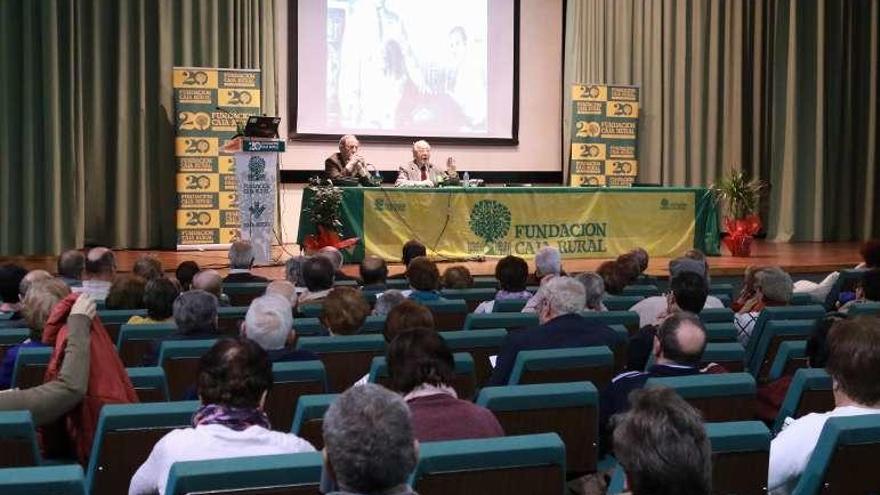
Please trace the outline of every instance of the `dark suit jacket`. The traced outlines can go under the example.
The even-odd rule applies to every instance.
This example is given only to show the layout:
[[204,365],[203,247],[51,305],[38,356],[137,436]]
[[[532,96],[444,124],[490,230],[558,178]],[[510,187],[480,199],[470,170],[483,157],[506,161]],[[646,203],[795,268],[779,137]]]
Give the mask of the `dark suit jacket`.
[[488,383],[489,386],[496,386],[507,385],[519,350],[530,350],[600,346],[605,345],[612,348],[623,339],[606,325],[588,322],[578,314],[567,314],[556,318],[542,325],[508,335],[500,350],[496,363],[495,369]]
[[223,279],[223,283],[265,283],[269,282],[268,278],[256,275],[249,272],[247,273],[230,273]]

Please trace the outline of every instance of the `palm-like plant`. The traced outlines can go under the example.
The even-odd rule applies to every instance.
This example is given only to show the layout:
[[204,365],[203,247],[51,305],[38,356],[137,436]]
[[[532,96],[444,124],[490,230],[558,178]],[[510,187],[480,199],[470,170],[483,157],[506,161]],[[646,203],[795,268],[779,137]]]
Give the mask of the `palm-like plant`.
[[738,220],[757,214],[761,196],[767,186],[766,182],[756,178],[748,179],[742,170],[732,170],[709,188],[709,192],[713,194],[716,200],[724,203],[729,216]]

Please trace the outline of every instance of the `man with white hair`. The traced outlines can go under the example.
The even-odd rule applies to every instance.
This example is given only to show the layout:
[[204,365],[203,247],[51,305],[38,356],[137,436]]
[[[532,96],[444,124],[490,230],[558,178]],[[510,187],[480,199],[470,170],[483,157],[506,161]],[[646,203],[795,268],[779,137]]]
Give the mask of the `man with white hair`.
[[293,361],[318,360],[317,355],[310,351],[294,349],[297,337],[293,327],[293,314],[289,301],[276,294],[269,294],[257,298],[252,301],[246,314],[244,323],[242,327],[242,335],[255,342],[268,353],[270,361],[274,362]]
[[269,282],[267,278],[251,273],[251,269],[255,259],[252,243],[242,240],[233,242],[230,247],[228,254],[230,265],[229,274],[223,279],[223,283],[262,283]]
[[333,264],[335,275],[335,281],[344,280],[356,280],[356,278],[347,275],[341,270],[344,263],[344,256],[340,250],[332,246],[325,246],[318,251],[317,255],[325,257]]
[[431,146],[426,140],[420,140],[413,143],[412,151],[413,160],[400,167],[395,186],[400,187],[433,187],[451,178],[457,179],[458,176],[455,167],[455,161],[451,156],[447,161],[447,167],[443,170],[430,162],[431,150]]
[[95,299],[102,300],[106,299],[108,294],[113,280],[116,274],[116,262],[114,253],[109,248],[103,247],[96,247],[89,250],[86,256],[84,268],[84,279],[81,286],[73,288],[74,293],[87,293]]
[[581,283],[570,277],[556,276],[542,287],[545,297],[538,308],[539,326],[519,332],[509,334],[502,345],[497,359],[495,369],[487,385],[494,386],[507,385],[519,351],[579,347],[606,346],[613,348],[625,340],[606,325],[587,321],[579,313],[585,309],[585,288]]
[[341,137],[339,141],[339,151],[329,156],[325,161],[325,173],[327,178],[331,180],[358,178],[368,178],[369,174],[366,163],[362,155],[359,154],[359,142],[356,136],[348,134]]
[[540,287],[536,294],[529,299],[521,311],[524,312],[537,312],[539,307],[543,302],[545,296],[542,292],[544,285],[560,275],[562,271],[561,254],[557,248],[549,246],[545,246],[538,251],[535,257],[536,270],[535,275],[540,281]]

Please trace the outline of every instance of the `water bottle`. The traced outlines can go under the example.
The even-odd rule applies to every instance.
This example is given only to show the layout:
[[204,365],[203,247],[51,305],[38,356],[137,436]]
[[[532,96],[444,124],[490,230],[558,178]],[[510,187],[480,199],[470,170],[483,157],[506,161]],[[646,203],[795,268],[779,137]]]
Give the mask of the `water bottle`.
[[382,179],[381,176],[380,171],[379,173],[378,169],[374,169],[374,178],[377,184],[381,184]]
[[469,181],[469,174],[466,170],[463,175],[463,177],[464,187],[468,187],[470,186]]

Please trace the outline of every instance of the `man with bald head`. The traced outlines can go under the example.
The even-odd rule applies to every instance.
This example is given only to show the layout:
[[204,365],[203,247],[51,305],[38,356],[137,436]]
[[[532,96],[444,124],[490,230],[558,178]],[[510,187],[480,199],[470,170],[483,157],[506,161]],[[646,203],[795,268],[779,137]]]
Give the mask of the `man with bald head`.
[[348,179],[368,178],[369,174],[365,160],[359,153],[359,142],[356,136],[349,134],[342,137],[339,141],[339,151],[329,156],[325,161],[325,171],[327,178],[331,180]]
[[220,306],[230,306],[229,298],[222,292],[222,286],[223,280],[220,274],[216,270],[210,269],[206,269],[198,272],[193,278],[191,288],[202,290],[214,295],[217,299]]
[[83,274],[84,278],[81,287],[75,287],[71,290],[78,293],[87,293],[95,299],[102,300],[106,298],[113,280],[116,274],[116,262],[114,253],[108,248],[104,247],[96,247],[89,250],[86,256]]
[[611,416],[629,409],[629,393],[643,387],[649,378],[695,375],[700,373],[700,365],[707,341],[705,329],[698,316],[692,313],[681,311],[671,315],[658,327],[653,344],[654,364],[643,371],[631,371],[618,375],[602,393],[600,401],[600,427],[606,427]]
[[440,168],[431,163],[431,145],[426,141],[420,140],[413,143],[412,151],[413,160],[400,167],[395,186],[400,187],[433,187],[444,181],[458,178],[455,166],[455,161],[450,157],[445,168]]
[[77,287],[81,285],[85,260],[83,253],[78,250],[73,249],[62,252],[57,261],[57,275],[64,283],[70,287]]

